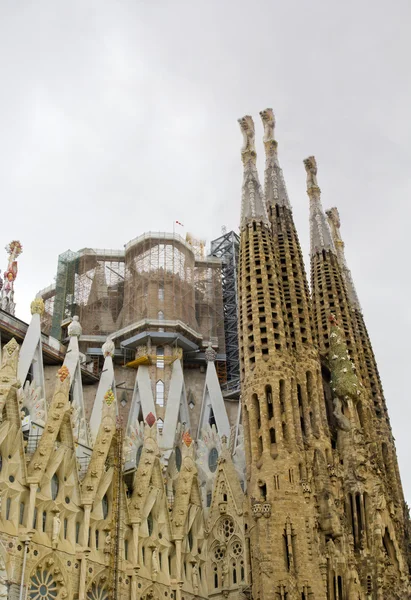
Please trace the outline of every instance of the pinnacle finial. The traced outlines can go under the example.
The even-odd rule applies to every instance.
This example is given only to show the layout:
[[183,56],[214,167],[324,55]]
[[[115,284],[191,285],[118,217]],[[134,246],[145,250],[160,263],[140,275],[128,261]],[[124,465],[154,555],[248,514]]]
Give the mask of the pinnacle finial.
[[79,317],[77,316],[73,316],[73,320],[72,321],[68,327],[68,334],[70,337],[74,336],[78,337],[81,336],[82,332],[82,328],[79,321]]
[[243,137],[244,140],[243,145],[241,152],[243,163],[245,164],[251,160],[255,163],[256,162],[255,139],[255,131],[254,122],[252,117],[248,115],[238,119]]
[[274,132],[276,123],[274,113],[272,108],[268,108],[259,112],[264,128],[264,135],[263,139],[264,143],[268,143],[275,142],[275,136]]
[[37,296],[31,303],[30,307],[32,315],[37,314],[41,315],[40,316],[44,313],[45,307],[43,299],[39,296]]
[[310,195],[310,189],[318,193],[321,191],[318,185],[317,178],[317,164],[316,160],[314,156],[310,156],[303,161],[307,175],[307,191]]

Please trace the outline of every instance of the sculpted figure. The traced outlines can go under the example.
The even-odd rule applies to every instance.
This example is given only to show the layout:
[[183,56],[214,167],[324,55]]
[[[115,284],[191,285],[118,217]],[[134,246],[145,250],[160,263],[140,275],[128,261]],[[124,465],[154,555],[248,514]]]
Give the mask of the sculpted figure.
[[317,165],[316,160],[314,156],[311,156],[304,160],[304,165],[306,170],[307,176],[307,189],[318,187],[317,176]]
[[342,406],[341,400],[337,397],[333,399],[334,411],[334,415],[336,418],[338,426],[340,429],[347,432],[351,430],[351,422],[342,412],[341,406]]
[[111,536],[110,532],[107,532],[107,534],[105,538],[104,553],[110,554],[111,552]]
[[0,599],[3,598],[8,598],[8,597],[7,574],[5,565],[4,560],[2,556],[0,556]]
[[60,512],[56,512],[55,516],[53,518],[52,540],[52,543],[54,547],[56,547],[58,543],[61,526]]
[[199,587],[198,582],[198,567],[197,563],[193,563],[192,572],[192,584],[194,592],[197,596]]
[[151,559],[151,564],[152,576],[154,580],[156,579],[159,571],[159,568],[157,556],[157,549],[153,547]]
[[363,600],[359,578],[354,562],[350,562],[349,566],[348,579],[348,600]]
[[238,119],[243,136],[244,140],[243,146],[241,150],[242,154],[249,153],[255,154],[255,134],[254,123],[252,117],[247,115],[242,118]]
[[264,129],[264,134],[263,141],[266,142],[274,141],[275,139],[274,135],[275,123],[275,117],[273,111],[270,107],[260,112],[260,115],[263,123]]

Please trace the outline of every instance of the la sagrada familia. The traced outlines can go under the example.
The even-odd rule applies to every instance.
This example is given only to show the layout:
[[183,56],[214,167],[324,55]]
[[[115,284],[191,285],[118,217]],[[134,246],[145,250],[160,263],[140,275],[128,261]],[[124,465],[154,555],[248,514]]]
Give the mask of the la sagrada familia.
[[257,173],[254,123],[250,115],[238,120],[244,139],[242,150],[243,176],[240,234],[225,231],[206,254],[204,242],[172,233],[144,233],[118,250],[85,249],[60,254],[55,282],[41,291],[31,304],[32,319],[28,325],[15,316],[14,289],[21,243],[12,241],[0,297],[1,366],[0,375],[0,598],[43,600],[172,600],[223,599],[240,600],[382,600],[411,598],[410,574],[411,556],[409,516],[402,489],[392,431],[376,362],[344,251],[337,208],[323,212],[315,157],[304,160],[310,209],[311,283],[309,287],[292,211],[278,157],[272,109],[261,111],[266,159],[263,190]]

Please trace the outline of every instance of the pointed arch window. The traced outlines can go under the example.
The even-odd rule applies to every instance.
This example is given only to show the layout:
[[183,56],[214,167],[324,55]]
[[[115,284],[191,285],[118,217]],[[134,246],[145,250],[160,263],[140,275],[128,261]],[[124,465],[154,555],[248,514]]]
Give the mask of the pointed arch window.
[[51,481],[51,496],[53,500],[56,500],[59,490],[59,479],[57,474],[55,473],[52,478]]
[[177,470],[180,471],[182,464],[182,457],[180,448],[177,446],[175,450],[175,461]]
[[102,499],[102,507],[103,519],[105,520],[107,518],[109,510],[109,503],[107,495],[105,494]]
[[150,512],[147,518],[148,535],[151,536],[153,532],[153,523],[154,525],[153,516],[151,512]]
[[216,471],[218,462],[218,452],[216,448],[212,448],[209,453],[208,460],[208,464],[210,471],[214,473]]
[[165,406],[164,405],[164,383],[162,380],[158,380],[156,384],[156,403],[161,407]]
[[162,419],[160,418],[158,419],[157,420],[157,430],[160,435],[161,435],[163,431],[164,423]]
[[[158,317],[157,315],[158,321],[164,321],[164,315],[163,311],[158,311]],[[164,330],[164,327],[159,327],[158,331],[161,332],[165,331]]]

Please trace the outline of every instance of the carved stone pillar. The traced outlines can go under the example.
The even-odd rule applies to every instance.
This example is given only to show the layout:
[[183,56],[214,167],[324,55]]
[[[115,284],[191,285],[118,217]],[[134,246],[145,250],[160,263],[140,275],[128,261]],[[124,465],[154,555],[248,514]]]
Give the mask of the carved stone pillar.
[[90,549],[85,549],[81,557],[80,579],[79,586],[79,600],[85,600],[86,588],[86,582],[87,568],[88,556],[90,552]]
[[132,551],[132,555],[131,559],[133,564],[139,569],[139,527],[140,523],[138,522],[134,522],[136,523],[132,523],[133,539]]
[[29,530],[32,529],[33,525],[35,505],[36,494],[38,486],[38,484],[36,483],[30,483],[30,491],[29,504],[27,516],[27,527]]

